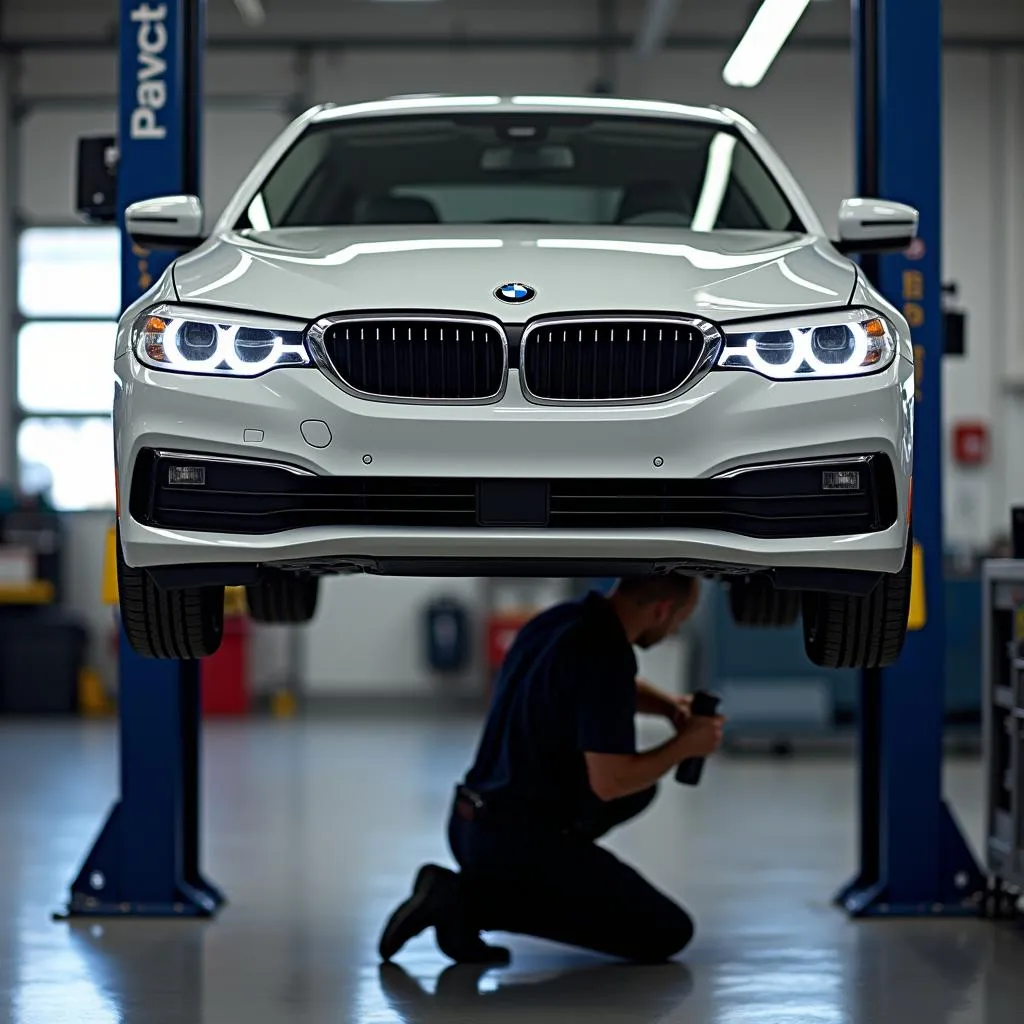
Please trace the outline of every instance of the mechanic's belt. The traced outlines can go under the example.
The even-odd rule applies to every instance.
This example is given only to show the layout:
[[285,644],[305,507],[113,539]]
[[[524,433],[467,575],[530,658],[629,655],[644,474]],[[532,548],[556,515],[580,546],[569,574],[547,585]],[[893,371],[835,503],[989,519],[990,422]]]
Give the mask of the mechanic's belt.
[[536,815],[508,807],[499,807],[492,805],[485,797],[468,787],[460,785],[456,788],[453,812],[460,819],[468,822],[546,832],[556,831],[566,835],[575,831],[572,827],[550,821]]

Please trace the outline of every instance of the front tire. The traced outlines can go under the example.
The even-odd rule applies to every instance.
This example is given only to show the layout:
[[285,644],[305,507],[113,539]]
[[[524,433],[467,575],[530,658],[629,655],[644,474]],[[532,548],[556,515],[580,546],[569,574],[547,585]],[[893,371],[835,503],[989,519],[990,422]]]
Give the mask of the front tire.
[[259,582],[246,588],[247,603],[252,620],[260,623],[273,624],[296,624],[307,623],[313,619],[317,607],[319,587],[319,578],[315,576],[304,576],[278,570],[267,570]]
[[872,669],[887,667],[898,659],[905,641],[909,616],[912,574],[912,542],[909,538],[903,566],[898,573],[884,575],[871,593],[862,595],[805,592],[803,596],[803,619],[805,650],[811,662],[819,667]]
[[769,577],[762,575],[734,577],[729,584],[729,602],[732,618],[737,625],[748,627],[786,627],[795,624],[800,613],[801,595],[799,591],[777,590]]
[[214,654],[219,649],[223,635],[224,609],[224,588],[216,586],[161,590],[144,569],[130,567],[125,563],[118,533],[116,550],[119,602],[122,622],[129,644],[135,652],[145,657],[157,659],[195,660]]

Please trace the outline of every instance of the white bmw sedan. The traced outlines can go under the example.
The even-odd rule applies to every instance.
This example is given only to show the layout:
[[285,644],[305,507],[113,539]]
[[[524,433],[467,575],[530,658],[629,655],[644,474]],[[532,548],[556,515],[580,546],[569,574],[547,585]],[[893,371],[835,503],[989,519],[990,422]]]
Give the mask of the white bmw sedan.
[[909,327],[847,254],[907,247],[917,231],[916,210],[877,199],[846,200],[833,239],[766,138],[742,117],[720,109],[597,98],[411,97],[310,110],[275,139],[206,237],[198,198],[175,195],[134,205],[125,220],[136,244],[177,248],[183,253],[120,321],[115,353],[120,605],[130,643],[143,655],[190,659],[208,655],[221,643],[224,585],[245,585],[252,614],[261,621],[298,622],[312,618],[324,574],[609,576],[674,572],[727,580],[736,621],[754,626],[803,622],[808,657],[822,666],[882,666],[900,654],[908,617],[914,371]]

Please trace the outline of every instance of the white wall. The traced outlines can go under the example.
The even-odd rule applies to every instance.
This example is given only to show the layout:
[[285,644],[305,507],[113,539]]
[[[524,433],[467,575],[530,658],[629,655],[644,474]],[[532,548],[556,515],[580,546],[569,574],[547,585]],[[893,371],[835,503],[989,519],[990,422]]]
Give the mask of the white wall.
[[[1012,368],[1024,382],[1024,189],[1024,52],[958,49],[947,54],[945,65],[945,279],[957,280],[969,317],[969,358],[946,361],[946,418],[979,417],[992,423],[997,457],[989,469],[969,473],[949,468],[946,500],[947,532],[957,542],[982,544],[1005,525],[1008,501],[1024,501],[1024,465],[1013,439],[1024,437],[1024,398],[1006,385]],[[211,209],[218,209],[256,155],[298,103],[325,98],[346,101],[412,90],[586,92],[599,75],[599,55],[585,50],[486,51],[378,50],[313,53],[306,84],[290,52],[209,53],[204,185]],[[641,70],[623,63],[622,91],[652,97],[720,102],[735,106],[758,123],[792,166],[828,225],[840,199],[853,191],[853,74],[845,51],[787,49],[760,89],[735,93],[720,82],[724,54],[705,49],[665,51]],[[474,595],[475,581],[409,581],[358,579],[332,580],[325,588],[323,613],[306,634],[306,669],[314,688],[425,690],[434,684],[421,667],[418,610],[438,591]],[[19,208],[28,219],[71,219],[71,157],[74,138],[82,132],[113,128],[114,67],[112,54],[41,51],[23,55],[16,85],[21,96],[47,103],[29,111],[19,130]],[[70,574],[73,601],[100,630],[110,618],[95,602],[104,516],[81,516],[71,525]],[[259,682],[279,678],[285,667],[280,633],[263,635],[256,667]],[[0,322],[9,323],[8,312],[0,282]],[[80,97],[75,108],[57,101],[67,94]],[[0,422],[0,452],[9,443]],[[483,16],[476,6],[470,13],[478,27]],[[0,363],[0,391],[4,388],[5,363]]]
[[453,597],[475,612],[483,594],[479,579],[412,579],[357,576],[331,579],[324,585],[316,624],[304,630],[303,673],[306,691],[311,694],[368,691],[378,694],[393,694],[413,691],[464,694],[467,687],[479,684],[481,663],[480,636],[483,626],[478,617],[473,620],[475,639],[472,662],[466,674],[458,678],[439,678],[428,670],[424,661],[423,610],[431,600],[441,595]]
[[[989,418],[999,399],[996,384],[999,359],[992,341],[999,294],[993,280],[996,255],[994,248],[995,209],[991,179],[995,176],[993,143],[998,109],[992,76],[992,57],[985,54],[955,54],[944,61],[945,119],[943,145],[944,208],[944,279],[958,282],[961,302],[969,312],[969,358],[946,358],[943,370],[943,398],[944,420],[949,425],[960,419]],[[983,474],[957,467],[948,456],[950,440],[947,435],[945,490],[946,535],[950,543],[968,545],[987,536],[997,524],[996,515],[1006,516],[993,500],[994,469]]]
[[1024,457],[1020,443],[1024,436],[1024,270],[1024,108],[1024,51],[999,54],[993,61],[994,88],[1004,97],[993,130],[995,145],[993,159],[995,186],[993,190],[994,253],[996,257],[993,278],[996,295],[994,306],[999,312],[994,333],[1004,357],[998,367],[997,402],[1006,410],[996,471],[994,475],[993,502],[999,510],[1010,503],[1024,504]]

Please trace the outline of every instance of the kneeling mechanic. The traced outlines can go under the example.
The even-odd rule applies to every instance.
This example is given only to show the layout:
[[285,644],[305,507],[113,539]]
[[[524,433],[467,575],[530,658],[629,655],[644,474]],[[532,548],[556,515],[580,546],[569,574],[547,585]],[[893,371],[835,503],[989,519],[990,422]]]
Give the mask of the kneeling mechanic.
[[[543,938],[638,962],[662,962],[680,952],[693,936],[693,922],[685,910],[596,841],[613,828],[639,815],[655,798],[657,781],[689,757],[707,757],[720,747],[724,718],[689,715],[689,698],[668,696],[638,678],[634,647],[649,648],[675,632],[697,606],[698,581],[676,575],[621,579],[608,597],[595,593],[545,610],[521,629],[500,670],[474,765],[456,792],[447,834],[460,874],[430,863],[419,870],[411,896],[393,912],[380,939],[380,956],[388,961],[412,938],[432,926],[442,952],[458,962],[505,963],[509,951],[484,943],[481,931],[504,931]],[[638,713],[661,715],[673,721],[675,737],[644,753],[636,750],[635,717]]]

